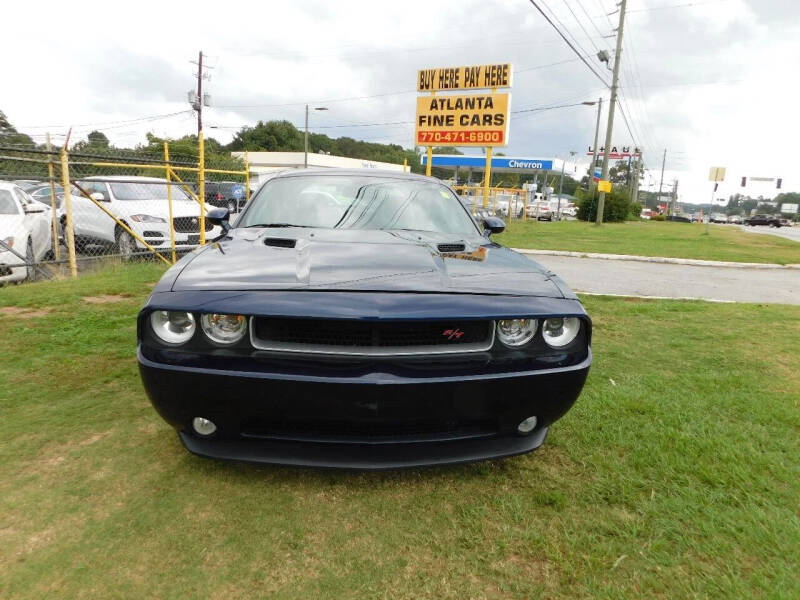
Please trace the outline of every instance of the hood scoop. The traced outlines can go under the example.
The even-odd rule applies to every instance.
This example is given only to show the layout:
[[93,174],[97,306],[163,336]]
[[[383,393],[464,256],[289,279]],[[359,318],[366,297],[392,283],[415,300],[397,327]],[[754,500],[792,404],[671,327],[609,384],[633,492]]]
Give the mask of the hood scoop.
[[465,252],[465,243],[442,243],[437,245],[437,250],[441,253]]
[[283,238],[267,237],[264,241],[264,245],[283,248],[295,248],[297,240],[295,239]]

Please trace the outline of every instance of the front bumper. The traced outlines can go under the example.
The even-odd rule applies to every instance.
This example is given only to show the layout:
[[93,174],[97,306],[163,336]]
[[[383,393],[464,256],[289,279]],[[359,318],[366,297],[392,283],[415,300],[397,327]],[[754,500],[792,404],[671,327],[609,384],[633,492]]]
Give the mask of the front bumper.
[[[195,454],[213,458],[286,465],[364,469],[385,469],[462,463],[521,454],[536,449],[543,443],[549,426],[569,410],[583,387],[591,362],[591,352],[581,364],[566,368],[510,373],[448,377],[409,377],[379,371],[355,378],[302,376],[267,372],[226,371],[159,363],[144,356],[140,347],[139,366],[145,388],[157,412],[178,431],[185,446]],[[212,420],[219,429],[213,437],[203,438],[192,432],[191,421],[197,416]],[[523,419],[536,415],[538,427],[527,436],[520,436],[515,429]]]

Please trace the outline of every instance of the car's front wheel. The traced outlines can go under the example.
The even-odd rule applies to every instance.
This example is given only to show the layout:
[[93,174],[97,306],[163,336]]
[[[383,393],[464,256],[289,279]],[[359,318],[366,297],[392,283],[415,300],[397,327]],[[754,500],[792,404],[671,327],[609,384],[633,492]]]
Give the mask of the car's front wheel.
[[135,243],[133,237],[126,231],[118,227],[116,238],[116,244],[118,253],[124,261],[129,261],[133,259],[135,251]]

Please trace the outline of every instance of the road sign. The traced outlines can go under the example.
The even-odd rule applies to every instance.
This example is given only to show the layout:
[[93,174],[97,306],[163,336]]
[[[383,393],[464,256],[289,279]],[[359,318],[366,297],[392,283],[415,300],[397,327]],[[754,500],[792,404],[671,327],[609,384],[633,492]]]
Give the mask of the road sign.
[[508,141],[510,94],[504,93],[489,93],[473,95],[432,96],[421,96],[417,98],[417,106],[415,126],[415,143],[423,146],[442,145],[465,146],[505,146]]
[[724,181],[725,177],[726,169],[725,167],[711,167],[709,175],[709,181],[715,182],[719,182]]
[[783,203],[780,208],[780,213],[793,214],[798,214],[798,203]]
[[512,69],[510,63],[496,64],[426,69],[418,70],[417,91],[428,92],[444,90],[487,89],[512,87]]
[[602,192],[609,193],[612,191],[612,185],[610,181],[606,180],[601,180],[599,181],[598,182],[598,192]]

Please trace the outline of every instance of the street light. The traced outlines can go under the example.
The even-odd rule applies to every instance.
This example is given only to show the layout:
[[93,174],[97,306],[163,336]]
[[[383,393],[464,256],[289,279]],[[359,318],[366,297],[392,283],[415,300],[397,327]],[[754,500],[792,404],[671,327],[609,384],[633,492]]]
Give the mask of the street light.
[[[305,106],[305,123],[304,146],[304,168],[308,169],[308,147],[309,125],[309,106],[307,103]],[[326,107],[314,107],[314,111],[326,111],[329,109]]]
[[[563,188],[563,180],[564,174],[565,160],[562,160],[562,167],[560,176],[558,196],[557,213],[557,219],[560,220],[561,216],[560,210],[562,190]],[[574,157],[577,153],[574,151],[569,151],[570,158]]]

